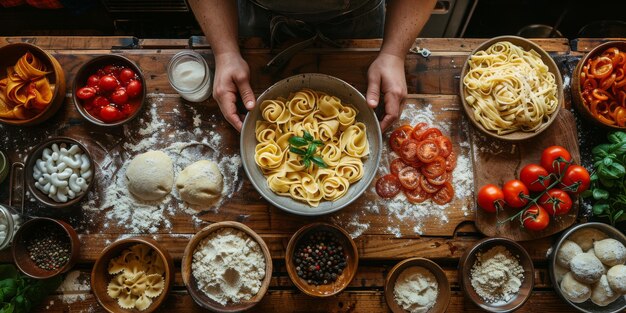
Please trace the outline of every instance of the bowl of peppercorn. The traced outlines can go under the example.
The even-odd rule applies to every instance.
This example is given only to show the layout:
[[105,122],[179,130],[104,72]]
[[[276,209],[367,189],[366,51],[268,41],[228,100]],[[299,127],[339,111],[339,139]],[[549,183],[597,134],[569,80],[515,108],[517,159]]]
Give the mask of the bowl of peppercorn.
[[12,254],[16,265],[23,273],[33,278],[40,279],[46,279],[68,271],[75,263],[79,254],[79,239],[77,233],[70,225],[63,221],[43,217],[32,219],[24,223],[18,230],[15,235],[12,248]]
[[340,227],[325,223],[315,223],[304,226],[293,235],[288,244],[285,258],[288,274],[293,283],[305,294],[316,297],[329,297],[337,294],[344,290],[353,279],[358,267],[358,253],[356,245],[348,233]]

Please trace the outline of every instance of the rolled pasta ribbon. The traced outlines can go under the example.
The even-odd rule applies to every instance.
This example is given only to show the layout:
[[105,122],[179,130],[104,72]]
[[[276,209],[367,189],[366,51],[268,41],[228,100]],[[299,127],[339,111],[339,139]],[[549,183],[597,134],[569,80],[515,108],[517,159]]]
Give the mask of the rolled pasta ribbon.
[[328,120],[336,118],[339,114],[342,108],[341,100],[335,96],[324,95],[319,98],[319,120]]
[[363,161],[359,158],[348,156],[344,156],[338,163],[335,170],[337,176],[345,178],[349,183],[353,183],[359,180],[363,177]]
[[264,119],[270,123],[283,124],[287,123],[287,122],[291,116],[290,112],[287,109],[284,102],[275,100],[266,100],[261,103],[260,107],[261,113]]
[[284,151],[280,149],[278,145],[275,142],[270,141],[257,144],[255,148],[255,160],[258,166],[265,169],[274,169],[280,167],[284,158]]
[[358,111],[353,107],[349,105],[344,105],[346,106],[343,106],[337,117],[338,120],[340,124],[340,129],[344,130],[351,125],[355,123],[356,117],[358,113]]
[[341,149],[349,155],[355,157],[363,157],[369,154],[369,145],[366,134],[365,125],[362,123],[357,123],[348,127],[342,134],[340,140],[340,145]]
[[257,141],[260,142],[272,141],[276,141],[282,133],[279,128],[277,124],[273,124],[265,121],[257,121],[255,129],[256,137]]
[[330,120],[326,121],[320,122],[318,126],[319,130],[319,139],[325,142],[330,141],[335,137],[339,130],[339,121],[335,120]]
[[342,156],[342,151],[337,145],[333,144],[327,144],[321,149],[320,154],[323,160],[328,166],[333,167],[337,166]]
[[316,96],[315,92],[309,89],[303,89],[296,92],[290,100],[288,101],[287,106],[291,114],[295,118],[303,119],[308,115],[315,109],[316,105]]
[[321,184],[321,189],[325,200],[332,201],[337,199],[343,196],[347,191],[349,187],[349,181],[343,177],[335,176],[331,176],[324,179]]

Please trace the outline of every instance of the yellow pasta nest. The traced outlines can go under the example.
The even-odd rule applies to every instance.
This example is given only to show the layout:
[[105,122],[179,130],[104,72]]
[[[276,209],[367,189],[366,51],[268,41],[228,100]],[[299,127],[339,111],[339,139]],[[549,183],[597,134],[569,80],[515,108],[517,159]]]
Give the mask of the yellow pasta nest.
[[[369,155],[369,145],[364,124],[355,120],[358,112],[351,104],[343,104],[339,98],[317,91],[302,89],[286,99],[265,100],[260,105],[262,120],[257,121],[255,134],[258,142],[255,149],[255,160],[265,176],[270,189],[279,195],[287,196],[315,207],[323,200],[334,201],[345,195],[350,185],[361,179],[363,175],[363,159]],[[316,140],[322,141],[323,145],[317,147],[315,153],[322,158],[327,167],[320,168],[317,164],[306,167],[302,161],[302,156],[290,151],[289,139],[294,136],[303,137],[306,132]]]
[[467,102],[473,109],[475,119],[480,122],[483,127],[500,135],[518,131],[533,132],[542,126],[558,108],[557,86],[555,76],[541,59],[540,55],[535,50],[525,51],[520,47],[507,41],[502,41],[494,44],[484,51],[479,51],[469,58],[469,69],[463,80],[465,88],[465,98]]
[[132,309],[145,310],[150,306],[154,298],[158,297],[163,291],[165,286],[164,277],[164,265],[162,260],[158,254],[151,248],[143,244],[137,244],[128,249],[124,250],[121,255],[113,259],[109,262],[108,271],[110,275],[116,275],[109,283],[107,287],[107,294],[114,299],[118,299],[118,305],[125,309]]

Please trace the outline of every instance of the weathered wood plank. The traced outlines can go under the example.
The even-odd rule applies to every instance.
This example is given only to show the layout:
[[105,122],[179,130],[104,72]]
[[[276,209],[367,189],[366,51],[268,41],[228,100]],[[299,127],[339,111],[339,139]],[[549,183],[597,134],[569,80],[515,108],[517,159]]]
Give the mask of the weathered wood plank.
[[30,37],[0,37],[0,46],[2,46],[10,43],[23,42],[34,44],[44,49],[56,50],[57,49],[74,49],[93,50],[104,49],[123,48],[130,49],[138,47],[138,38],[127,36],[108,36],[104,37],[84,36],[32,36]]

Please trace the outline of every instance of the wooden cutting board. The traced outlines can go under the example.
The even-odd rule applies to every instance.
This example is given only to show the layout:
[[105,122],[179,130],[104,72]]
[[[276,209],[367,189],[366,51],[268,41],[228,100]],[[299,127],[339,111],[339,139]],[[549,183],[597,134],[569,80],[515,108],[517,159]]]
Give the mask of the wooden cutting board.
[[[571,154],[576,163],[580,165],[580,157],[575,120],[573,114],[569,110],[561,109],[553,124],[542,134],[526,141],[515,143],[506,142],[493,139],[481,133],[476,129],[472,127],[472,144],[475,184],[474,188],[476,196],[482,186],[490,183],[501,186],[507,181],[516,178],[521,168],[530,163],[539,163],[541,154],[544,148],[554,145],[564,146]],[[478,229],[487,236],[505,237],[517,241],[525,241],[550,236],[567,228],[575,222],[580,207],[576,200],[571,210],[567,215],[551,218],[550,223],[545,230],[538,232],[529,231],[521,227],[519,220],[498,224],[497,220],[504,220],[518,212],[517,210],[506,209],[496,215],[485,212],[481,209],[476,208],[476,218],[475,222]]]

